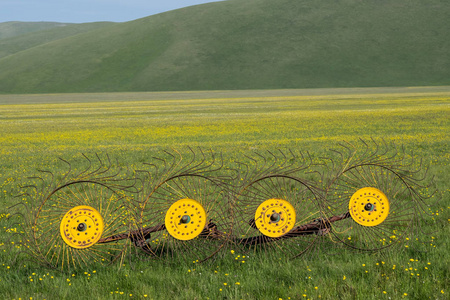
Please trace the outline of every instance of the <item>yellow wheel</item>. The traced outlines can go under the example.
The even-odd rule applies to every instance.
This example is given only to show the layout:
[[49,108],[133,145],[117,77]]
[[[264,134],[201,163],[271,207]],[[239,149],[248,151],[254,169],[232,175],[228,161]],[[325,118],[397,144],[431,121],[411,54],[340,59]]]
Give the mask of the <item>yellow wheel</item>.
[[369,187],[365,187],[360,189],[353,194],[349,202],[349,211],[354,221],[363,226],[371,227],[379,225],[386,220],[389,214],[389,201],[386,196],[383,192],[376,188]]
[[344,216],[342,220],[332,223],[332,232],[341,242],[351,248],[367,251],[375,251],[395,245],[404,239],[413,226],[416,219],[417,211],[416,195],[404,178],[400,173],[382,165],[366,164],[350,165],[337,177],[333,179],[327,189],[328,191],[323,209],[329,220]]
[[166,214],[165,223],[166,228],[170,235],[179,240],[185,240],[183,241],[191,240],[200,235],[205,227],[207,218],[205,210],[201,204],[198,201],[190,199],[181,199],[171,205]]
[[270,199],[265,201],[259,205],[256,211],[255,216],[255,223],[260,232],[266,236],[271,237],[280,237],[288,233],[292,229],[294,228],[296,221],[296,216],[294,207],[287,201],[282,199]]
[[31,245],[33,253],[38,260],[51,267],[64,270],[90,267],[97,264],[108,264],[123,256],[129,243],[127,236],[130,231],[130,210],[127,204],[130,198],[126,195],[124,191],[103,183],[83,181],[74,181],[57,187],[45,196],[39,207],[37,207],[35,216],[31,225]]
[[227,194],[222,184],[210,178],[195,174],[176,174],[153,186],[149,183],[146,187],[147,191],[142,193],[143,198],[139,206],[141,211],[138,226],[139,233],[136,237],[138,248],[146,253],[155,258],[172,261],[182,260],[189,263],[204,261],[214,256],[227,244],[231,220],[228,207]]
[[99,212],[92,207],[83,205],[81,206],[77,206],[69,210],[63,217],[60,226],[60,230],[61,236],[66,244],[73,248],[82,249],[90,247],[97,243],[102,235],[104,228],[104,224],[103,219]]
[[304,226],[321,217],[320,207],[314,189],[304,180],[291,176],[274,174],[276,175],[268,175],[252,181],[244,182],[242,187],[235,197],[233,208],[233,239],[242,252],[265,252],[273,257],[280,258],[292,258],[303,254],[315,248],[318,237],[322,232],[311,227]]

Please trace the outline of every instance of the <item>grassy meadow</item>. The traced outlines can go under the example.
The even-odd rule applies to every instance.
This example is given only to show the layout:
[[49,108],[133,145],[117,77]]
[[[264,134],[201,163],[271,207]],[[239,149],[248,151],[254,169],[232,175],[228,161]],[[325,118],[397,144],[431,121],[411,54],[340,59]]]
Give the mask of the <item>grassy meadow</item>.
[[[269,299],[448,299],[450,282],[449,265],[450,175],[450,87],[437,88],[288,90],[209,92],[8,95],[0,96],[0,298],[5,299]],[[428,215],[424,215],[424,232],[407,238],[401,250],[374,254],[356,253],[342,246],[333,253],[321,253],[292,260],[247,256],[232,248],[221,254],[220,258],[202,263],[164,263],[156,261],[136,261],[132,264],[105,266],[65,273],[44,268],[25,258],[14,261],[15,248],[10,247],[10,238],[14,230],[7,221],[8,207],[21,200],[13,196],[17,188],[40,170],[64,172],[57,159],[78,160],[83,152],[88,155],[107,154],[123,166],[138,167],[165,149],[174,148],[182,151],[188,146],[209,149],[222,154],[226,166],[247,155],[257,152],[291,149],[309,153],[313,159],[324,156],[341,141],[355,143],[361,138],[367,140],[371,138],[394,142],[423,159],[435,177],[438,193],[429,201]]]

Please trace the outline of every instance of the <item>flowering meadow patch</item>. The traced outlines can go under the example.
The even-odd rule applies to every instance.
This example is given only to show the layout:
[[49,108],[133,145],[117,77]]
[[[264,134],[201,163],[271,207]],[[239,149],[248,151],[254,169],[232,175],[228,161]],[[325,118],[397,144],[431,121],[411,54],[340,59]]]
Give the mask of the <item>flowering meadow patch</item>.
[[[48,98],[62,98],[60,103],[0,104],[0,141],[0,295],[2,299],[133,299],[332,299],[339,295],[344,299],[363,298],[396,299],[448,299],[448,264],[444,258],[449,256],[450,183],[450,93],[431,93],[363,94],[308,96],[272,96],[216,98],[173,100],[146,99],[145,93],[129,99],[118,99],[118,93],[109,102],[104,95],[87,94],[77,96],[90,98],[91,102],[73,101],[73,95],[53,95]],[[106,153],[123,166],[134,168],[159,153],[162,149],[199,146],[222,153],[224,163],[234,167],[234,157],[252,152],[290,148],[307,152],[315,159],[343,140],[353,143],[359,139],[385,139],[414,152],[422,158],[436,178],[437,192],[423,208],[427,213],[421,227],[405,238],[403,248],[397,251],[371,254],[354,252],[350,250],[318,252],[295,260],[267,257],[233,248],[212,261],[187,263],[178,261],[161,263],[138,255],[117,264],[62,273],[36,264],[20,255],[21,247],[13,243],[19,226],[10,221],[11,212],[6,208],[18,203],[32,202],[36,197],[18,194],[20,185],[39,182],[32,177],[40,170],[64,171],[63,164],[57,158],[78,159],[82,153]],[[347,235],[345,239],[350,244],[355,238]],[[0,95],[0,103],[10,95]],[[76,166],[78,172],[83,172],[83,166]],[[393,241],[400,237],[392,233]],[[64,97],[70,97],[71,101],[64,102]]]

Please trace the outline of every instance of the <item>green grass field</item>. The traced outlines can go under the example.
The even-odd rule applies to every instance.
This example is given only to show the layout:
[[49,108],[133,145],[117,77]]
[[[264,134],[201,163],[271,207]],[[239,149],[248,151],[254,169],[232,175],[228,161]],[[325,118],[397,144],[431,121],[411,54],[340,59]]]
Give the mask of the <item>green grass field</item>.
[[[0,95],[0,212],[0,298],[5,299],[142,299],[402,299],[448,299],[450,278],[447,258],[449,254],[450,160],[450,87],[431,88],[303,90],[165,93]],[[343,140],[354,143],[360,138],[384,140],[401,145],[423,159],[435,176],[438,193],[430,200],[429,215],[424,216],[424,232],[411,236],[400,251],[375,254],[355,253],[343,247],[333,253],[322,253],[294,260],[273,260],[270,256],[248,257],[229,248],[219,259],[199,264],[146,261],[79,270],[68,274],[38,266],[31,260],[20,259],[14,264],[10,244],[11,230],[6,219],[7,207],[18,201],[13,191],[39,170],[64,171],[56,159],[77,160],[82,152],[89,155],[106,153],[121,165],[135,167],[149,161],[162,150],[172,148],[180,150],[196,146],[222,153],[227,165],[249,153],[280,149],[308,152],[316,159]]]

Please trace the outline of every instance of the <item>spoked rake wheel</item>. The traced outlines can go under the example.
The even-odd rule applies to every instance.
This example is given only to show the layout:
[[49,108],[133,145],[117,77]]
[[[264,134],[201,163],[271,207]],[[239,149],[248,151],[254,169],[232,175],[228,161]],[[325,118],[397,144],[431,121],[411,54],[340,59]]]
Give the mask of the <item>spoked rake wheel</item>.
[[133,236],[134,242],[145,252],[153,257],[168,260],[174,260],[181,259],[186,261],[201,262],[212,257],[222,249],[228,239],[230,224],[229,210],[226,192],[222,184],[208,177],[196,174],[184,174],[171,177],[157,185],[141,205],[142,209],[140,215],[139,228]]
[[63,270],[73,269],[98,264],[109,264],[122,256],[126,248],[128,234],[130,230],[130,215],[129,210],[125,205],[129,200],[124,192],[102,183],[92,181],[74,181],[54,189],[42,202],[37,209],[34,219],[32,231],[35,244],[35,251],[37,258],[49,266]]
[[411,235],[418,225],[419,217],[422,210],[421,206],[426,194],[426,186],[423,186],[424,174],[421,174],[421,166],[414,168],[411,158],[392,151],[388,148],[382,154],[379,146],[376,151],[370,154],[366,149],[364,156],[360,158],[353,154],[340,172],[330,180],[327,188],[325,205],[323,209],[329,221],[339,218],[340,222],[331,222],[333,234],[344,244],[357,250],[374,251],[396,245]]
[[318,199],[314,190],[306,181],[286,175],[267,175],[251,182],[243,187],[236,197],[234,204],[234,210],[233,239],[236,245],[246,252],[264,252],[279,257],[292,258],[304,254],[315,246],[318,236],[327,234],[327,228],[323,226],[320,213]]

